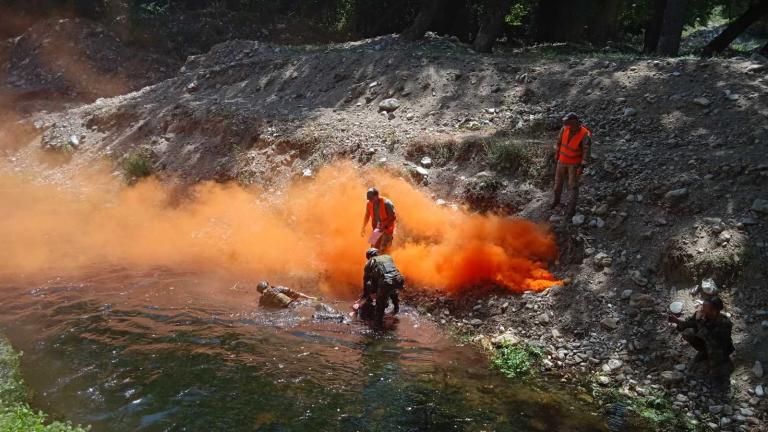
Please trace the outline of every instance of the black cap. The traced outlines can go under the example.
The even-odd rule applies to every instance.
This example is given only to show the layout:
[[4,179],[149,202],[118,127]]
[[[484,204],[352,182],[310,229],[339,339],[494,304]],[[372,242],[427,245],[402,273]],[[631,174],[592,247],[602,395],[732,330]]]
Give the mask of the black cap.
[[369,200],[374,198],[379,195],[379,193],[377,189],[373,187],[369,188],[371,189],[368,189],[366,196]]
[[562,121],[575,120],[577,120],[578,122],[579,118],[578,115],[573,112],[569,112],[569,113],[565,115],[562,119]]

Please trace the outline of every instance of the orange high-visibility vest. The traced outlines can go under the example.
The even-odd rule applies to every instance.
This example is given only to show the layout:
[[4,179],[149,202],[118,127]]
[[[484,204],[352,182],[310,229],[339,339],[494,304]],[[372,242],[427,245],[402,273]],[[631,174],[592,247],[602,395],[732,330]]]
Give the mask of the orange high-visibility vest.
[[[386,233],[391,235],[394,233],[395,223],[394,221],[390,221],[390,217],[386,210],[385,202],[385,198],[379,196],[378,201],[378,207],[379,217],[382,227],[384,227]],[[372,224],[373,228],[376,229],[376,219],[374,216],[374,207],[372,201],[368,201],[367,206],[367,214],[371,216]]]
[[563,130],[559,147],[558,157],[558,161],[564,164],[571,165],[577,165],[582,163],[583,157],[583,149],[581,144],[585,136],[591,136],[591,131],[583,126],[573,135],[570,134],[570,127],[566,126]]

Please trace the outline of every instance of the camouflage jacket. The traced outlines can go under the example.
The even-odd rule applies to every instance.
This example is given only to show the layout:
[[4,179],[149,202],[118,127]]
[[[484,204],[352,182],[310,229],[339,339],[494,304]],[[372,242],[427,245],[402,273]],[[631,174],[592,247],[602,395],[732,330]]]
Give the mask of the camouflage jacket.
[[684,331],[700,338],[706,343],[708,355],[713,358],[724,359],[730,355],[735,349],[732,340],[732,324],[727,316],[720,314],[715,320],[698,319],[695,314],[677,325],[678,331]]

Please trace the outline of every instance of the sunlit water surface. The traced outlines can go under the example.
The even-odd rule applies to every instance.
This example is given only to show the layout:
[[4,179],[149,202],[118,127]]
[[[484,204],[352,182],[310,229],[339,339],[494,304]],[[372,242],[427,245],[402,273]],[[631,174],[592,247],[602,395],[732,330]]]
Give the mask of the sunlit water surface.
[[[312,320],[312,308],[273,312],[258,309],[256,293],[223,277],[157,270],[143,272],[111,269],[71,278],[18,282],[2,278],[1,330],[23,354],[22,372],[34,392],[33,405],[59,418],[92,425],[93,431],[575,431],[607,431],[604,420],[568,386],[544,382],[516,383],[490,370],[483,354],[471,346],[459,346],[407,306],[395,330],[384,337],[358,324]],[[329,301],[336,309],[346,310],[346,302]]]

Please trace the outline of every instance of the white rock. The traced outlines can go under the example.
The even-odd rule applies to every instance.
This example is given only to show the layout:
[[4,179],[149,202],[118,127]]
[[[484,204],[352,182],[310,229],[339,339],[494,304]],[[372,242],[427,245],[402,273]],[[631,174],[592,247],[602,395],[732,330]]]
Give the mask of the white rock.
[[670,304],[669,307],[670,312],[674,314],[679,314],[682,312],[683,308],[683,302],[679,301],[675,301]]
[[756,396],[761,398],[765,396],[765,394],[764,389],[762,384],[756,386],[754,391]]
[[432,159],[429,157],[426,156],[422,158],[420,162],[422,166],[426,168],[430,168],[432,165]]
[[754,364],[752,371],[755,377],[758,378],[762,378],[764,373],[762,364],[758,359]]
[[385,99],[380,102],[378,106],[380,111],[392,112],[396,110],[400,107],[400,102],[395,98],[388,98],[390,99]]
[[76,135],[72,135],[69,137],[68,144],[73,147],[78,147],[80,144],[80,140],[78,136]]
[[623,111],[623,115],[628,117],[630,116],[634,116],[636,115],[638,111],[635,108],[631,107],[625,107]]
[[572,224],[577,226],[582,225],[585,221],[585,216],[581,214],[577,214],[572,217]]
[[701,281],[700,287],[702,292],[708,295],[712,295],[716,294],[718,290],[717,286],[715,282],[712,278],[708,278]]

